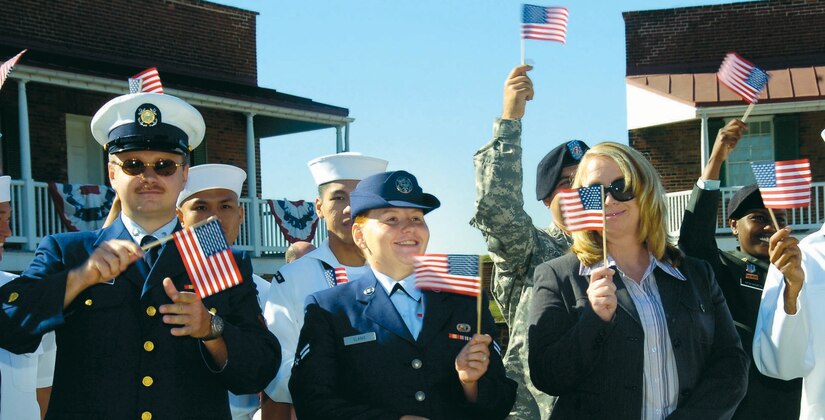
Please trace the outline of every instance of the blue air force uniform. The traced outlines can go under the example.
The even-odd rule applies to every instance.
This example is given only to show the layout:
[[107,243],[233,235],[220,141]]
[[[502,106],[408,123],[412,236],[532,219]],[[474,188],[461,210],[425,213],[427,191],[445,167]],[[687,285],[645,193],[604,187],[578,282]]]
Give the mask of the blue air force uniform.
[[[491,351],[488,371],[479,381],[479,396],[475,404],[466,401],[455,368],[455,358],[473,334],[477,333],[476,299],[470,296],[423,291],[424,316],[422,330],[415,340],[373,272],[359,279],[308,296],[304,325],[300,336],[296,359],[289,385],[298,417],[304,419],[364,418],[397,419],[403,415],[417,415],[432,419],[481,419],[506,417],[514,401],[516,384],[506,377],[497,345]],[[489,311],[484,311],[482,332],[494,336],[494,323]]]

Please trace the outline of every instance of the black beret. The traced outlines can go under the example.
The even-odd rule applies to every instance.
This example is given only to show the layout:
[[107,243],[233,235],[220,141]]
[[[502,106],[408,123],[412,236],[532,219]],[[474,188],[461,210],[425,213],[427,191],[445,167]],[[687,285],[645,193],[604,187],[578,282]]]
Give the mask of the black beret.
[[583,141],[577,140],[571,140],[552,149],[539,163],[537,169],[536,194],[538,200],[542,200],[551,194],[556,187],[560,179],[563,168],[568,166],[577,165],[581,160],[584,154],[589,148]]
[[727,214],[727,219],[738,219],[742,217],[752,210],[757,209],[764,209],[765,207],[760,193],[757,184],[752,184],[741,188],[731,198],[728,205]]

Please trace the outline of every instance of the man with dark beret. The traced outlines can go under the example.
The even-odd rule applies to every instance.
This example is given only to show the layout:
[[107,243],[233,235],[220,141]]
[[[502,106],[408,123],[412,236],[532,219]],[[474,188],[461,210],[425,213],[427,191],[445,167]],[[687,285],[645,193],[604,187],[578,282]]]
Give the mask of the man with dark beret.
[[570,187],[572,178],[582,157],[588,146],[582,141],[572,140],[555,147],[540,162],[537,169],[536,199],[543,202],[551,211],[553,223],[547,228],[536,227],[523,207],[524,200],[521,193],[523,181],[521,135],[521,122],[527,101],[532,99],[534,93],[532,83],[527,73],[533,67],[525,65],[513,68],[505,83],[503,114],[494,122],[494,138],[476,152],[474,159],[477,196],[475,213],[470,223],[482,232],[495,267],[493,295],[509,327],[510,336],[504,362],[507,374],[519,384],[516,402],[510,416],[516,419],[545,419],[549,417],[555,398],[536,389],[530,380],[526,345],[529,309],[533,283],[533,271],[539,264],[562,255],[570,248],[571,239],[564,230],[557,192],[561,189]]
[[1,346],[17,353],[34,351],[47,331],[56,331],[58,347],[52,393],[46,419],[230,419],[227,390],[237,394],[258,393],[276,374],[280,361],[279,341],[266,329],[256,297],[250,259],[241,252],[234,255],[243,283],[202,298],[195,292],[177,247],[171,242],[144,252],[140,245],[152,243],[180,229],[175,212],[176,201],[187,180],[189,152],[203,140],[205,125],[200,112],[182,100],[167,94],[139,93],[116,97],[104,105],[92,119],[92,134],[108,153],[108,177],[120,200],[122,212],[108,227],[97,231],[56,234],[42,239],[31,264],[19,277],[0,288],[0,303],[10,322],[2,322]]
[[[748,392],[735,413],[733,419],[799,419],[802,380],[783,381],[760,374],[753,362],[752,344],[762,293],[770,263],[769,254],[769,238],[777,231],[756,184],[743,187],[732,196],[727,206],[726,219],[739,244],[736,250],[724,251],[718,248],[715,237],[718,207],[721,194],[719,189],[721,166],[740,139],[747,126],[735,118],[719,131],[709,159],[701,177],[693,188],[690,201],[684,215],[680,231],[679,246],[685,254],[708,261],[713,268],[716,279],[724,295],[744,348],[751,358],[749,374]],[[783,208],[772,210],[781,229],[786,226],[786,212]]]

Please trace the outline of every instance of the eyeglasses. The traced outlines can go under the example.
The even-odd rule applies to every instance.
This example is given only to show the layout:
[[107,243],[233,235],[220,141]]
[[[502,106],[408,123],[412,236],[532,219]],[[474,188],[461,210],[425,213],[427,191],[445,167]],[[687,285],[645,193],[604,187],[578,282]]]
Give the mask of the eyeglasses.
[[622,202],[631,201],[635,196],[632,190],[626,187],[625,180],[623,177],[614,181],[608,186],[603,186],[605,193],[605,197],[609,192],[615,200]]
[[131,176],[137,176],[142,174],[146,171],[147,167],[151,167],[157,175],[166,177],[175,174],[177,170],[177,168],[184,165],[184,163],[178,163],[171,159],[159,159],[154,164],[146,163],[138,159],[129,159],[122,162],[110,161],[115,165],[120,166],[124,173]]

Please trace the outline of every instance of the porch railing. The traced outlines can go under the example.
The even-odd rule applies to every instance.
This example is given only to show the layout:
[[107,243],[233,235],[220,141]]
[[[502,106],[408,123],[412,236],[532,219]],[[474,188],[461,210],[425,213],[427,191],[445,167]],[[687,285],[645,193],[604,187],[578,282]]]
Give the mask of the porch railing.
[[[809,207],[793,209],[789,209],[787,213],[787,223],[797,231],[820,229],[825,219],[825,182],[814,182],[812,188],[811,203]],[[684,212],[689,203],[691,190],[669,193],[667,195],[668,210],[667,221],[667,226],[670,233],[678,237]],[[730,233],[726,218],[728,203],[731,197],[740,187],[721,188],[721,201],[717,218],[717,225],[716,234]]]
[[[34,189],[35,205],[33,209],[25,209],[24,194],[24,180],[12,180],[11,185],[12,215],[10,223],[12,234],[5,242],[22,244],[23,250],[34,251],[28,248],[29,243],[37,244],[45,236],[66,231],[52,200],[48,192],[48,184],[44,182],[33,182]],[[266,200],[258,200],[257,210],[261,226],[255,227],[251,225],[251,199],[242,197],[240,201],[247,216],[241,226],[235,248],[252,252],[257,256],[270,253],[283,253],[289,245],[280,230]],[[327,238],[327,231],[323,220],[319,220],[315,236],[312,242],[317,245]],[[35,221],[34,226],[34,232],[27,232],[25,220],[25,215],[32,215]],[[256,232],[261,237],[259,250],[254,249],[252,237]]]

